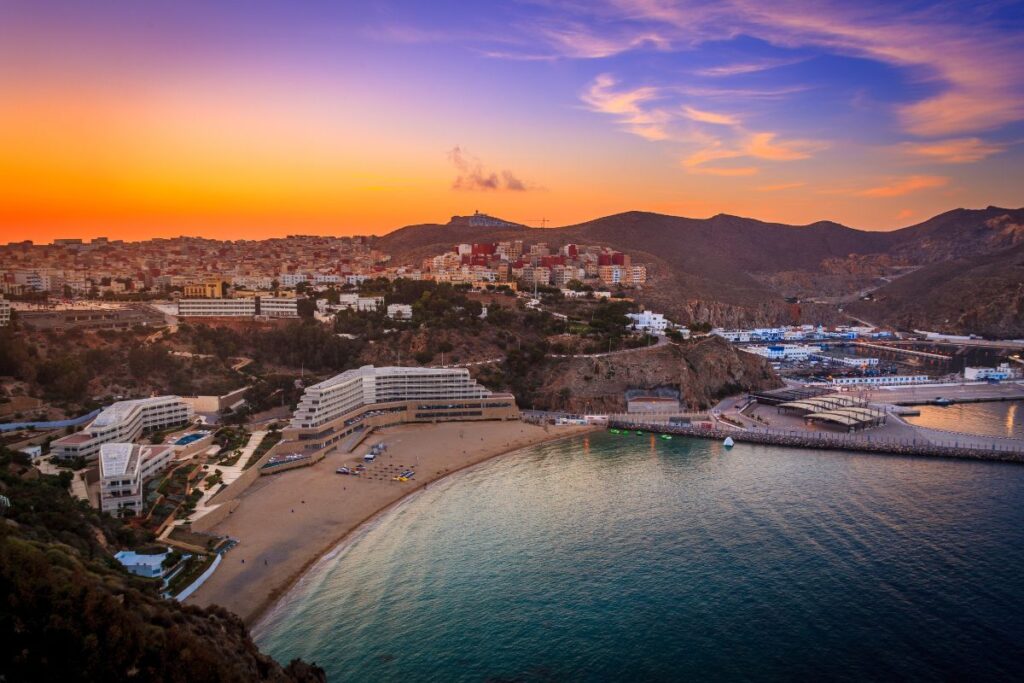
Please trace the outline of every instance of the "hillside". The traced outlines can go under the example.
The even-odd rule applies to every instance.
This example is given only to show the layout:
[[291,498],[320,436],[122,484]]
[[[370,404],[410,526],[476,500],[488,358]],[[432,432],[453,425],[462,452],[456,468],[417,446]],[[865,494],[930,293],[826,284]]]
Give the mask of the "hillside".
[[849,307],[850,312],[876,323],[887,323],[905,329],[925,329],[957,334],[972,333],[1001,338],[1024,338],[1024,243],[1014,247],[997,253],[950,260],[926,266],[874,292],[874,301],[858,301]]
[[4,597],[4,607],[0,615],[0,679],[7,681],[271,681],[325,681],[323,670],[296,660],[285,668],[257,649],[240,619],[223,609],[188,607],[160,597],[154,582],[129,575],[110,555],[119,542],[129,541],[130,531],[108,516],[103,516],[66,492],[67,479],[43,474],[16,460],[17,456],[0,447],[0,492],[10,501],[0,520],[0,592]]
[[649,284],[639,296],[641,301],[684,320],[708,320],[717,324],[743,324],[775,322],[785,314],[784,297],[804,298],[850,296],[861,290],[874,288],[916,266],[940,262],[954,257],[987,254],[1024,242],[1024,209],[987,208],[979,210],[957,209],[912,226],[888,232],[863,231],[825,221],[798,227],[721,214],[704,220],[633,211],[560,228],[473,228],[466,226],[422,225],[403,228],[378,239],[377,247],[392,254],[398,262],[413,262],[448,249],[455,243],[518,239],[545,241],[554,247],[570,242],[606,245],[629,253],[651,268]]

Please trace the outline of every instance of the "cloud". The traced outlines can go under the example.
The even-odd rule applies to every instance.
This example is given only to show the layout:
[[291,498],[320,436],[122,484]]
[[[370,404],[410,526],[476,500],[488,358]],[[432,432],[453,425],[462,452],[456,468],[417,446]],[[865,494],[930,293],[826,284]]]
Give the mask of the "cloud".
[[627,131],[653,141],[668,139],[669,135],[665,127],[672,116],[662,108],[648,106],[651,102],[659,100],[662,96],[658,88],[650,87],[641,87],[630,89],[617,89],[618,82],[611,74],[599,74],[581,96],[581,100],[593,111],[613,116]]
[[886,184],[854,192],[856,196],[879,198],[886,198],[902,196],[922,190],[946,186],[949,182],[949,178],[941,176],[914,175],[900,178],[893,178]]
[[683,111],[685,116],[694,121],[713,124],[731,126],[739,125],[739,119],[735,116],[696,109],[690,106],[683,106]]
[[592,30],[584,24],[576,23],[562,27],[541,29],[540,33],[548,42],[557,54],[565,58],[588,59],[595,59],[608,57],[628,51],[641,48],[652,48],[663,51],[671,48],[671,42],[663,36],[653,31],[643,31],[639,32],[627,31],[610,32],[603,35]]
[[813,151],[823,148],[824,144],[817,141],[797,140],[779,141],[776,132],[759,132],[750,134],[744,133],[734,144],[727,144],[717,138],[703,137],[701,148],[684,157],[681,164],[691,172],[708,174],[714,170],[734,172],[719,172],[718,175],[751,175],[750,167],[744,167],[747,171],[741,174],[731,167],[707,166],[715,162],[740,158],[757,159],[776,162],[809,159]]
[[701,175],[709,175],[729,177],[751,176],[759,173],[760,169],[753,166],[731,167],[718,167],[692,166],[688,168],[689,172]]
[[[523,45],[535,44],[534,52],[570,59],[601,59],[636,50],[685,51],[712,42],[748,37],[784,50],[814,49],[825,53],[871,60],[900,69],[924,93],[914,102],[892,105],[903,130],[922,137],[960,136],[993,129],[1024,119],[1024,33],[1008,26],[1001,3],[956,4],[854,3],[832,0],[810,3],[803,0],[777,0],[768,4],[751,0],[598,0],[586,3],[539,2],[540,14],[518,28]],[[793,61],[783,58],[726,64],[697,71],[698,76],[720,78],[772,69]]]
[[717,78],[755,73],[795,64],[806,60],[801,59],[769,59],[751,62],[729,64],[697,70],[695,74],[699,76]]
[[472,191],[506,190],[520,192],[529,189],[526,184],[509,170],[504,170],[497,172],[486,169],[479,158],[471,154],[459,146],[455,146],[449,151],[448,156],[450,162],[456,169],[458,173],[452,184],[453,189]]
[[777,161],[785,161],[800,160],[810,158],[812,152],[822,149],[826,146],[824,142],[805,140],[794,140],[782,142],[776,142],[777,134],[770,132],[753,133],[746,142],[745,151],[747,155],[762,159]]
[[1007,146],[995,143],[989,143],[977,137],[968,137],[916,143],[904,143],[898,146],[901,151],[912,156],[941,163],[971,163],[979,161],[1005,150]]
[[807,184],[803,182],[792,182],[788,183],[784,183],[758,186],[753,189],[759,192],[773,192],[782,191],[804,187]]

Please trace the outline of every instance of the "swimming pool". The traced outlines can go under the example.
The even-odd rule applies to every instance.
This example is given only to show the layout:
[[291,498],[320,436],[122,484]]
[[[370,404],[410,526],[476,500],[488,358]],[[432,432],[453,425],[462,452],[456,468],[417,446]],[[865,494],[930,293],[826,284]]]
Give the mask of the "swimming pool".
[[179,446],[184,446],[190,444],[207,436],[208,432],[193,432],[183,436],[174,442],[174,445]]

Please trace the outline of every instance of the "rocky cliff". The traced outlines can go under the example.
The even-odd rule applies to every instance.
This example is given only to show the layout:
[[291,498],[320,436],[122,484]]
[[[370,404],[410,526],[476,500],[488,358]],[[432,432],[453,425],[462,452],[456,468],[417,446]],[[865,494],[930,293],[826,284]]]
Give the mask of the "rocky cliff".
[[564,409],[576,412],[605,412],[626,411],[625,393],[630,390],[677,389],[687,409],[696,410],[708,408],[726,395],[781,386],[781,381],[767,362],[756,356],[738,351],[726,341],[718,337],[707,337],[677,345],[672,344],[650,349],[596,358],[552,359],[546,369],[546,379],[537,395],[536,405],[554,409]]

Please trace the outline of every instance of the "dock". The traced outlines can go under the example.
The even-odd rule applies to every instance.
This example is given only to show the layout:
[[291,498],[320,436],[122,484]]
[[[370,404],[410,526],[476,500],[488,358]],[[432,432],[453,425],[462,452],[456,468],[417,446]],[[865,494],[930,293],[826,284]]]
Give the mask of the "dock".
[[766,428],[748,429],[701,425],[682,425],[661,421],[646,422],[639,419],[618,419],[609,421],[609,429],[638,430],[654,433],[722,441],[729,436],[733,441],[798,448],[853,451],[896,455],[921,456],[1018,463],[1024,463],[1024,440],[989,436],[925,430],[910,432],[915,435],[900,437],[868,432],[845,433],[839,432],[780,430]]
[[857,393],[873,403],[888,404],[900,406],[933,405],[940,399],[949,404],[1024,400],[1024,385],[1018,382],[934,384],[866,389]]

